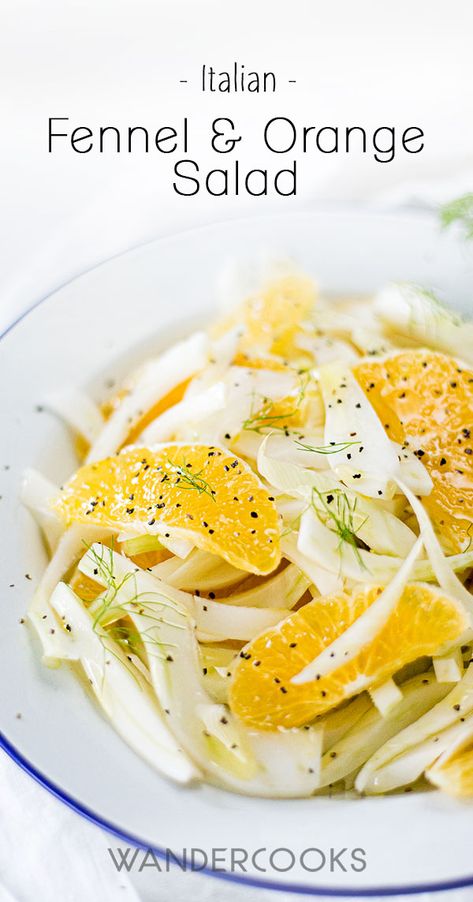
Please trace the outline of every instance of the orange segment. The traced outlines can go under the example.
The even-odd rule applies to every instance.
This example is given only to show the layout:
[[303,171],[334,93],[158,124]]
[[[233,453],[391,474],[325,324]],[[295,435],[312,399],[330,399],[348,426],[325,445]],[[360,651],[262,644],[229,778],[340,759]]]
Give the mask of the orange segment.
[[380,361],[374,359],[356,366],[354,372],[390,437],[398,443],[405,444],[419,456],[429,472],[434,484],[433,492],[424,500],[424,504],[448,551],[457,552],[466,549],[473,535],[473,372],[462,367],[452,358],[442,354],[421,350],[409,350]]
[[245,329],[239,343],[239,352],[247,352],[252,356],[260,356],[261,351],[278,356],[285,360],[305,358],[304,352],[297,348],[295,340],[302,323],[309,317],[316,300],[316,289],[311,279],[301,275],[289,275],[268,284],[262,292],[250,298],[223,320],[214,327],[213,334],[216,338],[243,322]]
[[246,464],[226,450],[210,446],[169,444],[156,449],[132,448],[113,457],[81,467],[66,485],[53,505],[69,525],[74,522],[102,525],[124,531],[138,524],[151,534],[174,535],[189,539],[198,547],[220,556],[236,567],[257,574],[267,574],[279,565],[280,558],[279,521],[275,505],[256,476]]
[[251,369],[262,370],[260,369],[275,371],[287,371],[289,366],[288,362],[269,357],[267,358],[253,357],[249,354],[242,352],[237,352],[233,360],[233,365],[244,367]]
[[133,562],[142,569],[146,569],[151,568],[164,561],[170,558],[173,555],[165,549],[161,551],[156,551],[146,552],[134,555],[128,555]]
[[457,745],[451,752],[445,754],[426,772],[426,776],[435,786],[452,795],[459,797],[473,797],[473,742],[472,727],[470,723],[468,731],[471,735]]
[[352,624],[373,602],[382,591],[381,587],[372,586],[359,588],[350,595],[342,593],[315,599],[293,613],[281,623],[263,633],[243,649],[236,667],[230,691],[230,707],[246,724],[259,729],[273,730],[279,727],[295,727],[307,723],[370,685],[386,680],[408,663],[424,655],[432,655],[442,646],[459,638],[467,627],[467,616],[459,604],[432,586],[414,583],[406,587],[397,605],[376,637],[345,664],[319,679],[303,684],[295,684],[290,681]]

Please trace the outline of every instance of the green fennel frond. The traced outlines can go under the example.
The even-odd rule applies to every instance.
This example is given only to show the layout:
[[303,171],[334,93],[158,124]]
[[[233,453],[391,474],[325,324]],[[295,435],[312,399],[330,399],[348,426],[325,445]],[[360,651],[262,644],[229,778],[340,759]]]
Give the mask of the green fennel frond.
[[443,226],[448,227],[454,223],[458,224],[463,228],[465,235],[468,239],[473,239],[473,193],[467,193],[441,207],[440,212],[440,219]]

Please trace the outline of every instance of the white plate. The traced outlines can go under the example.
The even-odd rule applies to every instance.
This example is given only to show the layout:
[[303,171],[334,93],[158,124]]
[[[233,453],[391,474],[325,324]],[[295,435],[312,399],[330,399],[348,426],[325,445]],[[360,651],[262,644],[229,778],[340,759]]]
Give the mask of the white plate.
[[[410,279],[436,289],[456,304],[467,308],[473,283],[473,254],[451,236],[441,233],[436,222],[423,216],[391,216],[352,212],[331,212],[256,219],[220,225],[146,245],[94,269],[39,304],[4,334],[0,347],[1,422],[0,453],[0,491],[2,619],[0,665],[0,723],[7,752],[64,801],[121,837],[121,846],[130,840],[159,849],[221,848],[267,849],[245,873],[235,872],[234,878],[261,886],[321,893],[411,892],[473,884],[470,835],[472,808],[432,792],[369,800],[337,801],[326,798],[292,801],[248,799],[206,786],[183,790],[162,779],[117,737],[66,667],[50,672],[40,664],[37,644],[19,620],[46,562],[37,528],[17,500],[23,468],[33,465],[58,482],[75,466],[66,430],[50,414],[37,412],[36,405],[58,386],[86,386],[99,398],[106,393],[105,380],[119,376],[144,351],[163,348],[178,335],[192,330],[212,309],[216,277],[224,262],[234,256],[252,260],[261,248],[276,257],[291,255],[327,289],[341,291],[370,291],[390,279]],[[327,864],[315,873],[298,864],[283,872],[292,857],[280,852],[268,866],[269,851],[283,847],[298,855],[306,848],[320,848],[327,856]],[[359,872],[330,867],[330,849],[340,850],[365,849],[367,868]],[[307,868],[322,860],[313,853],[305,859]],[[228,865],[228,855],[220,853],[216,868]]]

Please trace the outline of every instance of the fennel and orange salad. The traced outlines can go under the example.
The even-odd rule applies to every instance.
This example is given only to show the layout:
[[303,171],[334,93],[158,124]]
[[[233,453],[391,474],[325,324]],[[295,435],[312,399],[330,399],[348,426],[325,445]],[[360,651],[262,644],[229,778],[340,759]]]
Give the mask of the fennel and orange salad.
[[80,456],[77,469],[60,488],[31,469],[24,478],[23,499],[40,524],[51,557],[27,614],[42,643],[45,664],[69,663],[121,737],[160,773],[182,784],[203,780],[244,794],[303,798],[321,793],[371,795],[435,786],[457,795],[473,795],[473,324],[462,321],[423,290],[411,285],[390,285],[372,298],[325,298],[305,275],[291,272],[270,281],[212,325],[208,332],[197,332],[140,365],[101,405],[79,391],[58,394],[46,403],[68,423]]

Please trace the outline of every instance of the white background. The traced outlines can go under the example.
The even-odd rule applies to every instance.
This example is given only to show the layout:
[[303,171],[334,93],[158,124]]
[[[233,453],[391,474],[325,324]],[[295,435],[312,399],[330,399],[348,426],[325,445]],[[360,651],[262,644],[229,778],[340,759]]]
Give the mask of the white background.
[[[473,58],[471,51],[473,8],[470,0],[284,0],[187,0],[1,0],[0,47],[0,299],[6,315],[103,258],[151,237],[205,222],[280,208],[291,210],[330,201],[386,201],[406,196],[407,188],[422,196],[422,183],[434,184],[440,198],[468,182],[467,169],[473,166]],[[376,163],[370,154],[299,156],[299,186],[297,198],[210,198],[203,193],[184,199],[173,192],[171,172],[175,157],[157,154],[77,154],[65,146],[48,155],[47,134],[49,116],[69,116],[71,125],[144,125],[150,128],[181,122],[185,114],[191,119],[192,150],[204,169],[223,164],[208,149],[208,125],[215,116],[232,116],[245,136],[240,155],[247,166],[283,165],[286,158],[263,153],[262,124],[274,115],[288,115],[304,125],[363,125],[369,130],[381,125],[420,126],[425,130],[425,148],[419,155],[399,153],[393,163]],[[276,95],[202,95],[198,86],[201,63],[213,64],[217,70],[229,68],[236,59],[249,69],[274,69],[279,81]]]
[[[282,209],[288,211],[336,202],[386,205],[400,203],[435,204],[473,187],[473,8],[471,0],[295,0],[174,0],[0,0],[0,326],[69,278],[109,256],[147,239],[202,223]],[[368,131],[385,124],[401,129],[418,124],[425,132],[425,150],[416,156],[399,153],[393,163],[376,163],[370,155],[298,155],[299,185],[297,198],[210,198],[204,193],[184,199],[173,192],[171,172],[176,156],[150,155],[75,154],[65,145],[52,155],[47,152],[48,116],[69,116],[71,126],[144,125],[151,131],[163,125],[179,125],[185,115],[190,118],[192,151],[204,170],[222,164],[208,151],[208,125],[215,116],[232,116],[244,136],[239,154],[244,166],[283,166],[286,161],[263,152],[262,125],[272,116],[289,116],[304,125],[363,125]],[[101,886],[96,870],[105,856],[101,845],[96,863],[87,871],[86,861],[103,841],[92,828],[76,824],[77,819],[50,800],[47,809],[41,791],[28,785],[4,764],[0,776],[1,830],[9,836],[0,899],[48,902],[60,898],[82,901],[85,896],[74,888],[89,874],[88,897]],[[201,64],[228,69],[235,60],[254,70],[273,69],[279,82],[276,95],[202,95],[198,87]],[[148,898],[158,900],[243,898],[241,893],[200,878],[158,877]],[[44,846],[26,861],[21,850],[25,832],[32,836],[40,817]],[[60,870],[60,859],[68,863],[68,894],[46,881],[45,874]],[[109,898],[131,898],[130,891],[117,888]],[[138,879],[137,885],[144,893],[146,880]],[[81,847],[88,850],[81,864]]]

